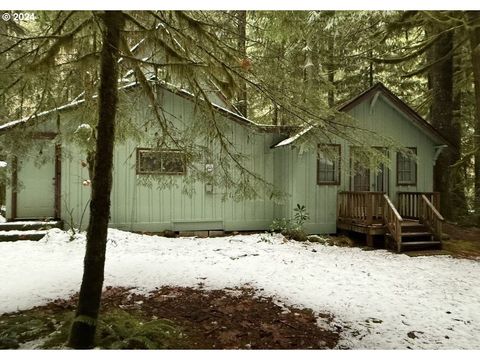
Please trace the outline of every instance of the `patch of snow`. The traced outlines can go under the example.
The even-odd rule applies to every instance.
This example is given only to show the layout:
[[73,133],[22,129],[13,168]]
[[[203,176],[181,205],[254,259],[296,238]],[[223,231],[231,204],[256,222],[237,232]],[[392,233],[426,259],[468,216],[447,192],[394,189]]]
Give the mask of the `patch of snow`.
[[[170,238],[142,235],[110,229],[105,272],[105,286],[134,287],[136,292],[146,293],[164,285],[203,287],[209,289],[235,288],[245,285],[257,289],[257,294],[268,296],[286,304],[309,308],[318,313],[329,313],[335,316],[335,322],[343,331],[339,346],[357,349],[479,349],[480,343],[480,261],[453,258],[446,256],[412,257],[390,253],[384,250],[366,251],[356,248],[343,248],[308,243],[288,242],[282,237],[262,234],[232,236],[202,239],[196,238]],[[82,276],[85,241],[84,233],[71,242],[69,232],[53,229],[41,240],[0,243],[2,258],[0,265],[0,314],[44,304],[52,299],[68,297],[78,291]],[[319,325],[326,326],[320,318]]]
[[80,124],[76,130],[75,132],[82,130],[92,130],[91,126],[88,124]]
[[11,222],[8,224],[17,225],[40,225],[44,226],[49,225],[54,225],[58,224],[58,221],[18,221],[16,220]]
[[19,235],[38,234],[47,234],[47,230],[1,230],[0,232],[0,236],[9,235]]
[[274,148],[288,145],[292,143],[298,139],[300,137],[312,129],[314,127],[311,125],[303,129],[299,132],[293,136],[283,140],[274,146]]
[[0,168],[7,167],[7,162],[3,161],[0,161]]

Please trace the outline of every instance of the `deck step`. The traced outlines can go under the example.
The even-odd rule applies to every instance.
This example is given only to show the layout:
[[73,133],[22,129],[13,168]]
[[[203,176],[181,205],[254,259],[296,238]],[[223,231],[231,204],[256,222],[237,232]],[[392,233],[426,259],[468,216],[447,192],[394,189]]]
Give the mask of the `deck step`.
[[402,224],[402,232],[421,232],[428,231],[428,229],[424,224],[420,224],[416,223],[418,224]]
[[402,237],[419,237],[432,236],[432,233],[430,232],[402,232]]
[[436,248],[442,245],[440,241],[414,241],[412,242],[402,242],[402,246],[403,248],[408,247],[408,248],[415,247],[420,247],[425,248],[427,247]]
[[15,230],[19,231],[30,230],[47,230],[53,228],[58,228],[63,229],[63,221],[54,221],[56,220],[48,221],[37,221],[33,220],[31,221],[14,221],[4,222],[0,223],[0,231],[10,231]]
[[48,230],[25,230],[23,231],[12,230],[8,231],[0,231],[0,242],[22,241],[37,241],[43,238],[47,234]]

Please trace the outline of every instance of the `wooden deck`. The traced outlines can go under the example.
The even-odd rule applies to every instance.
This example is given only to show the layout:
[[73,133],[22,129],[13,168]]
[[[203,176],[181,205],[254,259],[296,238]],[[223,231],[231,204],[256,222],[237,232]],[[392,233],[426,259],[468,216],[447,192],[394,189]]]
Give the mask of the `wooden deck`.
[[442,224],[444,220],[437,209],[439,205],[439,193],[404,192],[398,193],[397,207],[386,194],[381,192],[339,192],[337,203],[337,229],[365,234],[368,246],[373,246],[373,236],[379,235],[384,236],[385,244],[399,252],[405,249],[424,248],[436,248],[441,246]]

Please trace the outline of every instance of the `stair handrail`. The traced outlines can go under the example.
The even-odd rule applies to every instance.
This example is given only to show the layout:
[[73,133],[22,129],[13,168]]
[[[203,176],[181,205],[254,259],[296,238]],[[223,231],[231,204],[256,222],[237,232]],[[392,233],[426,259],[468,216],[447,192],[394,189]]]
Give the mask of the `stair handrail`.
[[401,251],[402,235],[402,225],[403,219],[394,205],[386,193],[383,195],[384,201],[384,215],[385,223],[397,246],[398,253]]
[[445,221],[443,217],[436,208],[425,195],[421,195],[420,210],[419,212],[420,222],[427,226],[437,241],[441,241],[442,233],[442,225],[444,221]]

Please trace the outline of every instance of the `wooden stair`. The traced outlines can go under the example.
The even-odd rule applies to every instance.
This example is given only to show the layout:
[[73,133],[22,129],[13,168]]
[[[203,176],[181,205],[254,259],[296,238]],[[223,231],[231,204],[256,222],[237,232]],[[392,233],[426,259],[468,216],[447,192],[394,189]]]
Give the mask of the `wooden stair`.
[[[441,241],[435,240],[433,233],[423,224],[418,220],[408,219],[404,219],[401,225],[401,247],[400,251],[426,250],[441,249]],[[391,233],[388,232],[385,234],[387,247],[394,248],[394,242]],[[398,247],[394,249],[398,251]]]
[[49,229],[56,228],[63,228],[63,221],[38,221],[34,220],[32,221],[16,221],[6,222],[0,223],[0,242],[11,241],[18,241],[22,240],[27,241],[37,241],[45,236]]
[[426,250],[437,249],[441,248],[441,242],[434,239],[434,235],[428,228],[425,224],[421,224],[419,220],[409,219],[404,219],[401,225],[402,232],[401,230],[402,251],[419,250]]
[[340,191],[337,196],[337,229],[365,234],[368,247],[374,245],[373,236],[384,235],[386,247],[398,252],[416,250],[427,250],[441,248],[442,226],[444,219],[438,210],[440,205],[439,193],[429,192],[397,192],[398,198],[396,206],[386,193],[380,192],[368,192]]
[[391,248],[398,252],[404,251],[441,249],[442,224],[444,220],[440,213],[427,196],[421,193],[412,193],[407,196],[408,203],[400,202],[398,210],[385,193],[384,198],[384,209],[386,229],[385,240],[386,246]]

